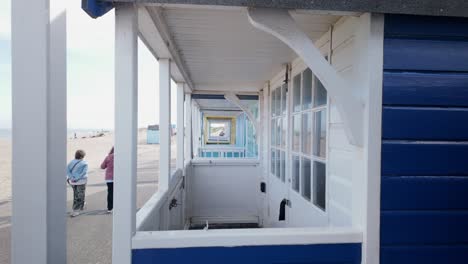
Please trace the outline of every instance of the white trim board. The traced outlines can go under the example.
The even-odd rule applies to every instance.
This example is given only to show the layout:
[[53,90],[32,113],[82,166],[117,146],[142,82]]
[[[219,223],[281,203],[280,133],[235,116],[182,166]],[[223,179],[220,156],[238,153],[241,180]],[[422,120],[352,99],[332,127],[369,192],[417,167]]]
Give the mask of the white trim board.
[[368,93],[368,104],[365,112],[364,143],[366,147],[364,152],[365,158],[365,162],[366,180],[364,188],[365,198],[365,217],[363,220],[364,231],[362,261],[363,264],[372,264],[380,262],[380,219],[381,175],[381,145],[382,123],[382,105],[383,83],[384,21],[384,15],[378,14],[365,14],[366,26],[364,29],[368,35],[367,41],[368,53],[366,62],[368,69],[366,77],[369,84]]
[[344,228],[263,228],[261,229],[238,229],[216,230],[165,231],[151,232],[137,232],[133,239],[132,243],[133,249],[179,248],[198,247],[217,247],[254,246],[279,245],[295,245],[318,244],[362,243],[362,232],[356,229]]

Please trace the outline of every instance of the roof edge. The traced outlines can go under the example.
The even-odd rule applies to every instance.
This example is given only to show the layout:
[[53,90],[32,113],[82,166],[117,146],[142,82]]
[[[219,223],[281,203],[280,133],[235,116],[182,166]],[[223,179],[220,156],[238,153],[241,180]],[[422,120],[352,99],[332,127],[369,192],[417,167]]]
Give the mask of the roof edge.
[[401,0],[397,1],[385,0],[317,0],[313,1],[295,0],[290,0],[286,1],[282,0],[100,0],[107,3],[117,3],[115,2],[127,3],[148,4],[169,6],[174,5],[194,5],[215,6],[248,7],[275,8],[334,11],[355,12],[388,13],[393,14],[424,15],[433,16],[443,16],[468,17],[468,2],[465,0]]

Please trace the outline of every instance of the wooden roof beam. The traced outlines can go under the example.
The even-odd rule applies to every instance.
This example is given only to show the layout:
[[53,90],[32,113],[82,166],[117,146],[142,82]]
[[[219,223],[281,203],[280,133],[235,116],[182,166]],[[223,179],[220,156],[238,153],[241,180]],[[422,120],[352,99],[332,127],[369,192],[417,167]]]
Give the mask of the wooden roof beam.
[[195,87],[190,76],[188,69],[184,61],[180,55],[178,47],[173,39],[172,34],[163,15],[163,11],[161,7],[139,7],[139,21],[140,37],[157,59],[163,59],[170,58],[174,67],[173,68],[172,78],[177,82],[182,82],[186,83],[185,88],[185,92],[191,93]]

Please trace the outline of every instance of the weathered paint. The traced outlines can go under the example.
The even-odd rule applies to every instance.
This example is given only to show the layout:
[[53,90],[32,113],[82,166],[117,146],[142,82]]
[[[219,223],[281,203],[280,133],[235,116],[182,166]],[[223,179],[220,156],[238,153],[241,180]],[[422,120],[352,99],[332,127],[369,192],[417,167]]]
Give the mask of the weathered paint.
[[468,256],[468,199],[466,195],[468,191],[468,107],[468,19],[412,16],[387,15],[385,19],[383,118],[382,124],[381,245],[381,264],[449,263],[454,264],[465,263]]
[[295,263],[302,263],[317,264],[321,263],[348,264],[356,264],[361,263],[361,244],[357,243],[352,243],[348,244],[331,244],[309,245],[273,246],[256,246],[234,247],[213,247],[191,248],[159,249],[134,249],[132,259],[134,263],[142,263],[146,264],[153,263],[200,263],[209,264],[213,263],[235,264],[242,263],[246,264]]

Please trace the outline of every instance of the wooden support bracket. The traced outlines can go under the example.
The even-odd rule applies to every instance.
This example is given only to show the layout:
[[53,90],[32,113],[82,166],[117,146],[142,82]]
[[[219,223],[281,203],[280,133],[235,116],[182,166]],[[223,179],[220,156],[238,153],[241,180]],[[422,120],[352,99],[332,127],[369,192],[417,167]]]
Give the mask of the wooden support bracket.
[[303,59],[305,63],[322,83],[336,106],[345,126],[346,135],[349,141],[352,145],[359,146],[363,146],[363,123],[364,105],[353,92],[351,86],[344,81],[344,80],[326,60],[310,38],[302,31],[290,14],[288,10],[284,9],[250,8],[248,11],[249,22],[256,28],[271,34],[285,43]]
[[237,95],[232,92],[229,92],[224,94],[225,99],[229,101],[239,107],[247,116],[252,123],[256,132],[257,133],[259,126],[259,125],[257,120],[251,111],[241,103],[240,99],[237,96]]

